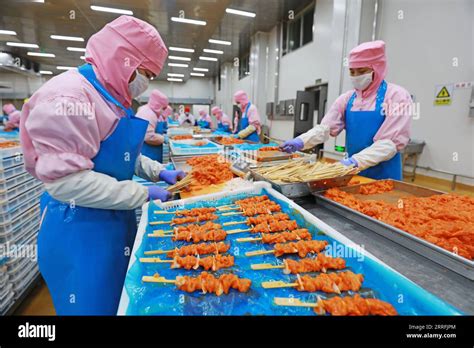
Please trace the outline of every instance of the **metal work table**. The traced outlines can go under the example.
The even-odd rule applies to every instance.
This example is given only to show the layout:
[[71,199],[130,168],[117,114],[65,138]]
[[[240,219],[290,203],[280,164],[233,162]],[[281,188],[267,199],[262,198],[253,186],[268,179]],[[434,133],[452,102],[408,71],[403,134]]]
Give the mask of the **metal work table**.
[[443,267],[413,252],[408,249],[389,240],[327,209],[317,205],[314,197],[306,197],[293,200],[312,214],[316,216],[356,243],[364,247],[368,251],[391,267],[422,287],[456,307],[460,310],[467,314],[474,315],[474,282]]

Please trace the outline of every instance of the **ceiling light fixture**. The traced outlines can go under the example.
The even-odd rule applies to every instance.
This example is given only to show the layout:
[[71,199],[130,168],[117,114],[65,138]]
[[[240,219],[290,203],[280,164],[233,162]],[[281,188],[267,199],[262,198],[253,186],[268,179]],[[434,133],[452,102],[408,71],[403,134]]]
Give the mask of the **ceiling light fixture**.
[[207,72],[210,70],[206,68],[193,68],[194,71],[200,71]]
[[40,47],[36,44],[23,43],[11,42],[7,42],[6,45],[8,46],[17,47],[34,48],[38,48]]
[[49,53],[33,52],[27,52],[27,55],[31,56],[46,57],[54,58],[55,56],[55,54]]
[[196,51],[193,49],[177,47],[169,47],[170,52],[171,51],[175,51],[184,52],[194,53]]
[[256,14],[252,12],[244,11],[235,9],[227,8],[226,9],[226,13],[234,14],[248,17],[252,17],[252,18],[256,16]]
[[172,63],[168,63],[168,66],[175,67],[186,67],[186,69],[189,65],[188,64]]
[[86,48],[72,47],[67,47],[68,52],[69,51],[80,52],[86,52]]
[[232,42],[228,41],[213,39],[209,39],[208,42],[211,43],[223,45],[231,45],[231,43]]
[[134,11],[115,8],[99,6],[91,5],[90,8],[95,11],[106,12],[119,14],[130,15],[132,16]]
[[187,61],[191,61],[191,58],[186,57],[174,56],[168,56],[168,59],[174,60]]
[[6,30],[0,30],[0,34],[5,35],[16,35],[18,34],[14,31]]
[[167,80],[171,82],[183,82],[183,79],[173,78],[168,78]]
[[61,66],[57,66],[56,69],[61,70],[66,70],[75,69],[76,67]]
[[191,76],[197,76],[202,77],[206,75],[202,73],[201,73],[190,73]]
[[184,77],[184,74],[172,73],[171,73],[166,74],[170,77]]
[[52,71],[42,70],[40,70],[39,73],[43,75],[52,75],[53,73]]
[[202,50],[206,53],[222,54],[224,53],[224,52],[220,50],[208,49],[207,49]]
[[208,23],[205,21],[197,20],[184,18],[176,17],[171,17],[171,20],[175,22],[177,22],[189,24],[205,26]]
[[83,42],[84,40],[84,38],[80,37],[67,36],[57,35],[50,35],[50,37],[51,39],[67,41],[72,41]]
[[218,61],[218,59],[213,57],[200,56],[199,58],[200,60],[211,61]]

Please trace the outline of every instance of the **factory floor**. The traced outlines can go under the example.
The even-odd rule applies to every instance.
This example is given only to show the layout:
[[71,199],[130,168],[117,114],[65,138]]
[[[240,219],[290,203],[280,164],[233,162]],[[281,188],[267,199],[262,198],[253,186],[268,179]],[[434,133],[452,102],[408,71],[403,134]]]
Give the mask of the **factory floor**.
[[[41,281],[14,313],[16,315],[55,315],[55,311],[53,305],[51,297],[44,281]],[[447,192],[451,192],[451,182],[444,180],[421,175],[417,175],[413,183],[417,185],[433,189]],[[471,186],[461,184],[457,184],[455,192],[459,194],[466,195],[474,197],[474,188]],[[411,178],[404,179],[404,181],[412,183]]]

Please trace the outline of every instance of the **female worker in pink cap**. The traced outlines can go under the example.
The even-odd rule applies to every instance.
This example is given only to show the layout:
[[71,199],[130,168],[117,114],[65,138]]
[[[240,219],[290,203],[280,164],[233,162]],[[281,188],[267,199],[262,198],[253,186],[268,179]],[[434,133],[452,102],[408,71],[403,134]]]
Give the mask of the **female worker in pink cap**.
[[163,114],[168,106],[168,97],[158,90],[152,90],[148,103],[139,108],[136,115],[141,118],[148,121],[149,123],[146,133],[144,142],[141,153],[152,160],[162,162],[163,158],[163,152],[164,134],[166,130],[167,119]]
[[199,115],[198,124],[201,128],[210,129],[212,125],[212,119],[205,109],[200,109],[199,111]]
[[383,179],[390,178],[398,180],[402,180],[402,168],[400,152],[409,142],[411,117],[410,113],[412,101],[410,94],[403,88],[397,85],[385,82],[387,68],[385,50],[385,44],[382,40],[364,43],[354,48],[349,54],[349,66],[350,76],[354,89],[347,92],[338,97],[319,125],[306,133],[292,140],[285,142],[281,147],[284,151],[292,152],[310,148],[326,141],[330,135],[336,137],[344,128],[346,132],[346,145],[349,158],[340,161],[346,165],[352,165],[361,169],[361,175],[375,179]]
[[239,90],[234,95],[234,100],[240,108],[242,112],[242,116],[239,121],[238,117],[235,117],[234,122],[234,132],[238,132],[237,134],[239,138],[249,140],[255,142],[260,142],[259,136],[261,129],[261,123],[259,114],[256,106],[251,103],[246,92]]
[[134,209],[153,199],[167,200],[171,194],[155,184],[147,188],[131,180],[134,173],[150,181],[164,180],[174,184],[183,173],[165,171],[162,165],[139,154],[149,122],[133,116],[131,101],[146,90],[150,79],[160,74],[167,56],[167,49],[156,29],[148,23],[131,16],[121,16],[108,24],[88,40],[85,57],[86,64],[58,75],[44,84],[24,106],[20,124],[20,134],[27,171],[45,183],[46,194],[42,199],[42,221],[38,239],[38,261],[40,270],[51,293],[57,314],[112,315],[116,313],[131,251],[136,232],[136,221]]
[[227,132],[231,132],[232,128],[232,124],[231,120],[218,106],[214,106],[211,110],[212,116],[213,114],[216,118],[217,122],[217,130],[220,131]]
[[4,131],[11,131],[15,130],[19,128],[20,118],[21,112],[17,110],[13,104],[5,104],[3,107],[3,111],[6,115],[7,113],[8,118],[7,122],[5,124]]

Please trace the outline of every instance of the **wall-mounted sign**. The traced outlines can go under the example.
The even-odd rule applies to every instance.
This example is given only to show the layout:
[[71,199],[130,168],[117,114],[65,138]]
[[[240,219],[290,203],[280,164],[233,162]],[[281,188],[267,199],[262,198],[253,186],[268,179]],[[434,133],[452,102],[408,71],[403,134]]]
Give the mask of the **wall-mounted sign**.
[[435,91],[435,95],[434,104],[436,106],[446,105],[450,105],[452,101],[452,98],[454,86],[453,84],[447,84],[443,85],[436,85]]

